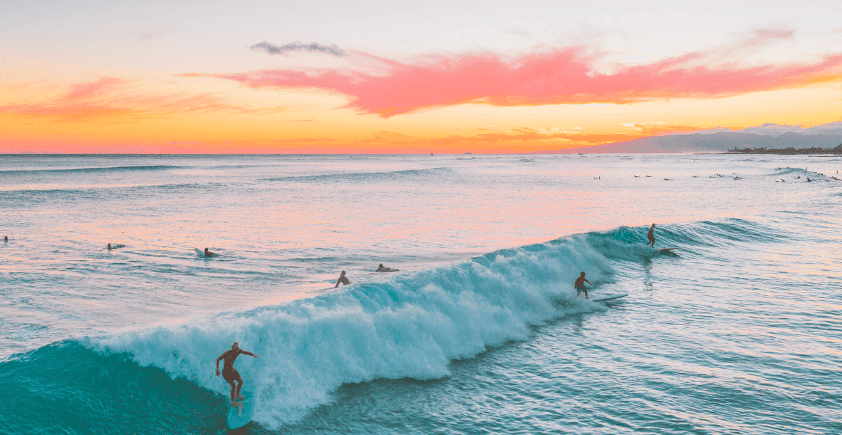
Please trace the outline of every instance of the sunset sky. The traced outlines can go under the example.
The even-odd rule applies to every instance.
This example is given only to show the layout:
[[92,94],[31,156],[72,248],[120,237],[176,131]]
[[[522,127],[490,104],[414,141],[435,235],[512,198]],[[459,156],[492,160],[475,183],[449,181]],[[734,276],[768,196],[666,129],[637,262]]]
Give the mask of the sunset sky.
[[486,153],[534,152],[608,143],[652,135],[722,127],[741,129],[766,123],[811,126],[842,120],[842,29],[838,1],[617,2],[505,1],[450,2],[199,1],[193,2],[150,1],[126,2],[0,0],[0,153],[46,152],[51,153]]

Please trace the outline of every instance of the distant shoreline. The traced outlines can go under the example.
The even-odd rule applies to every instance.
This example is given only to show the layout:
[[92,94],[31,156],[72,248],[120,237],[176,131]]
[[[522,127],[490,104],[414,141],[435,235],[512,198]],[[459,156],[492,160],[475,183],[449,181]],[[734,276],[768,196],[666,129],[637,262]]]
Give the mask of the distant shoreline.
[[826,154],[838,155],[842,155],[842,143],[833,148],[822,148],[816,147],[797,149],[790,147],[782,149],[766,149],[765,147],[757,148],[751,148],[739,149],[735,147],[733,150],[727,150],[727,153],[732,154],[765,154],[788,155]]

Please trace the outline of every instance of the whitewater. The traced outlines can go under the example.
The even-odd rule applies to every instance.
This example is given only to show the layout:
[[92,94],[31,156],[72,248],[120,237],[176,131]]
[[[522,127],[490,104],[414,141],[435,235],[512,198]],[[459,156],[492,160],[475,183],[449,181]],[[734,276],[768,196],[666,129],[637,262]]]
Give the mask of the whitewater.
[[[227,433],[228,385],[214,373],[214,360],[236,341],[260,358],[240,357],[235,365],[245,380],[244,394],[255,402],[254,422],[234,433],[257,434],[316,433],[675,433],[842,433],[842,289],[842,182],[840,157],[703,154],[640,154],[636,155],[184,156],[0,156],[0,239],[0,306],[0,433]],[[576,295],[572,281],[585,270],[591,295],[629,293],[614,303],[597,303]],[[656,222],[656,249],[646,247],[646,231]],[[220,255],[205,259],[193,251],[207,247]],[[344,269],[352,284],[333,287]],[[375,273],[378,264],[400,270],[392,273]]]

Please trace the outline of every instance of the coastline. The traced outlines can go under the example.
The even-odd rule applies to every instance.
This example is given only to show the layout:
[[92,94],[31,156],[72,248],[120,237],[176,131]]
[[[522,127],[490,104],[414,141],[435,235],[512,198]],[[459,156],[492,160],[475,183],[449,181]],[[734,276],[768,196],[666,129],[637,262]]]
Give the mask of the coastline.
[[772,148],[768,149],[764,147],[758,148],[751,148],[739,149],[735,147],[733,150],[728,150],[726,154],[764,154],[787,155],[842,155],[842,144],[841,144],[833,148],[825,148],[815,147],[799,149],[791,147],[780,149],[776,149]]

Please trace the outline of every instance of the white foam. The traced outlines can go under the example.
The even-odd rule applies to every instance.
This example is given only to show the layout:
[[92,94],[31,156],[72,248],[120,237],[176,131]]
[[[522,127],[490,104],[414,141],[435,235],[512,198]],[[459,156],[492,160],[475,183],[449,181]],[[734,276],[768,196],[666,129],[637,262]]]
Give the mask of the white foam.
[[[589,244],[586,234],[548,243],[502,251],[444,267],[394,276],[387,281],[374,284],[356,284],[322,296],[254,310],[114,336],[100,340],[93,346],[102,352],[130,352],[138,364],[160,367],[174,378],[185,377],[203,387],[228,395],[228,385],[214,374],[214,360],[237,340],[243,349],[259,354],[259,359],[241,355],[235,365],[245,380],[244,391],[257,401],[254,420],[270,428],[299,419],[313,407],[331,402],[331,392],[341,385],[381,378],[435,379],[449,375],[448,363],[455,359],[471,357],[508,341],[528,339],[529,327],[563,315],[575,293],[571,284],[583,269],[593,283],[608,280],[611,272],[607,259]],[[589,304],[574,304],[579,311]]]

